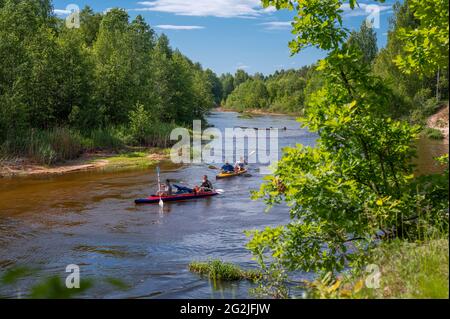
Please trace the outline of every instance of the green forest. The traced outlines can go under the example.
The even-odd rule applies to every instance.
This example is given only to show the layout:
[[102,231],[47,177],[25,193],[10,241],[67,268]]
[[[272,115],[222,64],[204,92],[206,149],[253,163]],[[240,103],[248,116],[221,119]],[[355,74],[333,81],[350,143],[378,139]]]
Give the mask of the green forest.
[[[2,157],[23,156],[47,164],[75,158],[87,150],[116,150],[126,145],[138,145],[152,147],[166,147],[170,145],[169,134],[174,127],[191,123],[193,119],[203,119],[205,114],[215,106],[242,112],[255,110],[300,115],[304,114],[314,93],[322,89],[324,84],[324,74],[316,64],[299,69],[281,70],[269,75],[258,73],[251,75],[242,70],[217,76],[213,71],[191,61],[179,51],[171,48],[168,37],[163,34],[158,36],[139,14],[133,21],[123,9],[113,9],[105,14],[97,13],[87,6],[80,12],[80,28],[68,28],[64,20],[54,16],[51,0],[0,0],[0,153]],[[396,59],[404,53],[405,41],[402,35],[405,29],[418,27],[420,23],[410,7],[410,0],[395,4],[386,48],[378,50],[375,32],[363,23],[360,30],[351,32],[346,39],[348,45],[356,48],[363,56],[356,62],[367,64],[373,75],[382,79],[391,93],[391,102],[385,111],[395,118],[407,118],[413,123],[424,124],[427,117],[435,113],[448,99],[448,66],[440,66],[418,76],[416,72],[404,73]],[[439,133],[431,130],[429,134],[439,137]]]
[[[369,66],[373,75],[381,78],[392,92],[391,96],[392,100],[387,110],[391,116],[397,118],[401,117],[409,119],[414,123],[423,124],[425,119],[436,112],[448,99],[448,68],[445,64],[434,68],[425,74],[420,74],[416,71],[406,73],[402,72],[401,67],[396,61],[397,57],[404,55],[405,40],[402,36],[405,29],[414,29],[421,24],[410,6],[411,1],[407,0],[402,2],[397,2],[393,7],[394,13],[390,23],[390,28],[386,47],[379,49],[377,45],[377,35],[373,28],[369,28],[364,21],[359,30],[350,32],[346,40],[350,46],[355,46],[362,54],[362,58],[356,63],[364,63]],[[323,85],[323,72],[317,70],[317,64],[297,70],[280,70],[269,76],[258,74],[251,76],[240,69],[234,76],[230,74],[223,75],[221,79],[223,90],[223,104],[225,108],[239,111],[264,110],[271,112],[290,113],[301,115],[308,106],[310,96],[315,92],[321,89]]]
[[159,147],[168,147],[168,137],[173,127],[192,123],[192,119],[201,119],[215,104],[218,78],[211,70],[204,70],[200,64],[191,61],[179,51],[171,48],[168,38],[163,34],[158,36],[140,15],[131,21],[126,11],[114,8],[105,14],[97,13],[87,6],[80,12],[80,28],[67,28],[65,20],[55,17],[50,0],[0,0],[0,154],[7,156],[25,156],[46,164],[77,157],[82,151],[96,149],[117,149],[125,145],[139,145]]

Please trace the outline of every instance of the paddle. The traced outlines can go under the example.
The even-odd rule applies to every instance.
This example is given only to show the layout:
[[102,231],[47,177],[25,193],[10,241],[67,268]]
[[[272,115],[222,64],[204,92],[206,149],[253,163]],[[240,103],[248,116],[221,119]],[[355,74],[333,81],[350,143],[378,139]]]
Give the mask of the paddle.
[[164,203],[162,199],[161,192],[161,186],[160,173],[160,169],[158,165],[157,167],[158,183],[159,194],[160,196],[159,206],[162,208],[164,207]]

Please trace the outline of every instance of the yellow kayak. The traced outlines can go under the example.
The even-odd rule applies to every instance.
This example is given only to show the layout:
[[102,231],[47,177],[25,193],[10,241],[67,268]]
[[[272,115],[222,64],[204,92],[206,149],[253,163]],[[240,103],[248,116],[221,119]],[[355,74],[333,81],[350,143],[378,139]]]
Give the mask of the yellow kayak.
[[221,173],[215,177],[218,179],[228,178],[242,175],[247,173],[247,170],[245,169],[236,173],[237,172],[225,173]]

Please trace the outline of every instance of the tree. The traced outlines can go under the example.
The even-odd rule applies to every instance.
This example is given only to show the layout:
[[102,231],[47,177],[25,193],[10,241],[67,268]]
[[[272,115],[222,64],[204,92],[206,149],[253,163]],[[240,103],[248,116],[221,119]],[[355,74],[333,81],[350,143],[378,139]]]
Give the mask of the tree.
[[371,64],[375,58],[378,52],[377,41],[376,33],[373,28],[367,25],[366,21],[364,21],[361,26],[358,32],[354,31],[350,34],[348,42],[352,46],[354,46],[361,51],[363,55],[362,59],[363,63]]
[[433,74],[440,68],[448,68],[449,50],[449,5],[448,1],[444,0],[422,1],[418,0],[410,0],[410,6],[415,18],[419,21],[418,27],[412,28],[405,27],[400,29],[399,36],[405,43],[403,50],[403,54],[397,56],[396,63],[405,73],[418,72],[421,74]]
[[236,88],[241,84],[245,82],[250,79],[250,76],[244,70],[240,69],[238,69],[235,74],[234,77],[234,88]]
[[57,43],[59,48],[59,56],[58,61],[53,61],[62,67],[62,71],[56,74],[58,84],[58,88],[56,89],[57,99],[54,113],[57,120],[60,125],[68,125],[70,121],[76,126],[85,128],[95,123],[95,115],[92,119],[92,113],[93,113],[91,96],[93,93],[93,72],[94,66],[90,57],[90,52],[83,44],[85,40],[83,33],[76,29],[68,29],[63,27],[57,39]]
[[[414,122],[420,122],[430,115],[424,105],[431,104],[426,102],[434,97],[433,91],[437,90],[436,80],[433,75],[427,75],[419,76],[415,73],[405,74],[395,62],[396,58],[403,53],[406,43],[400,35],[402,29],[414,29],[419,26],[419,22],[415,17],[410,5],[410,1],[408,0],[401,3],[395,3],[393,7],[394,13],[390,22],[390,29],[388,33],[388,39],[386,47],[381,49],[374,62],[373,69],[374,73],[382,78],[391,87],[397,98],[391,103],[391,108],[389,112],[394,118],[404,117],[408,117]],[[446,78],[446,70],[441,70],[440,75],[441,80]],[[445,92],[446,83],[441,83],[442,91]],[[448,93],[443,95],[444,98],[448,98]]]
[[223,95],[222,97],[225,102],[229,94],[231,94],[235,88],[234,83],[234,78],[232,74],[228,73],[224,74],[222,74],[220,78],[222,85],[223,91]]
[[[415,188],[411,161],[415,153],[413,143],[418,133],[418,127],[412,127],[408,123],[392,120],[387,114],[392,95],[383,80],[373,75],[368,65],[358,63],[362,57],[360,51],[346,43],[347,31],[342,27],[341,2],[332,0],[320,1],[314,0],[294,1],[282,0],[264,0],[263,4],[298,10],[293,25],[294,40],[289,44],[293,54],[311,45],[321,49],[330,51],[327,57],[318,63],[318,70],[324,74],[325,81],[323,87],[312,96],[302,121],[303,126],[320,135],[316,147],[297,146],[286,150],[275,171],[254,197],[263,197],[269,206],[283,202],[289,203],[291,220],[287,225],[249,233],[252,237],[248,246],[265,270],[267,258],[288,270],[300,270],[335,274],[348,266],[361,267],[380,235],[404,238],[414,237],[416,226],[410,227],[418,218],[422,223],[427,220],[438,223],[445,219],[445,209],[433,203],[432,196]],[[351,9],[357,1],[349,1]]]
[[101,23],[97,41],[95,43],[93,49],[96,62],[95,74],[96,94],[95,98],[97,103],[101,108],[104,115],[102,121],[104,125],[126,123],[128,119],[128,111],[137,103],[136,99],[133,95],[135,88],[133,85],[133,69],[132,65],[135,59],[132,52],[131,41],[128,22],[128,15],[124,10],[118,9],[111,9],[103,18]]
[[235,109],[242,111],[254,109],[260,109],[268,107],[268,101],[269,95],[266,87],[263,81],[257,80],[248,80],[240,85],[231,95],[229,95],[226,102],[226,106]]
[[217,106],[220,105],[223,98],[223,90],[222,83],[221,81],[213,71],[209,69],[208,68],[205,72],[209,83],[210,83],[212,88],[211,91],[214,97],[214,101]]
[[102,15],[98,13],[94,13],[93,9],[89,6],[85,6],[80,13],[80,28],[83,35],[85,44],[91,48],[97,38],[101,23],[102,19]]

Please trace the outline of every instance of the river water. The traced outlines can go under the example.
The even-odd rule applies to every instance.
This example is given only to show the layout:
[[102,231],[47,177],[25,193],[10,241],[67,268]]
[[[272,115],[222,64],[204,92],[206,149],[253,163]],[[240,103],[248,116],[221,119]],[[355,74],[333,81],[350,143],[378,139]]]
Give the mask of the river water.
[[[279,205],[266,214],[264,202],[249,200],[250,191],[258,189],[263,177],[257,163],[250,166],[251,176],[217,181],[212,179],[218,171],[209,169],[206,164],[176,166],[170,163],[161,163],[162,178],[198,183],[204,174],[208,174],[214,182],[214,187],[227,190],[224,195],[196,201],[166,204],[162,212],[158,205],[136,206],[133,200],[153,193],[157,186],[155,169],[126,171],[113,171],[103,170],[48,177],[40,177],[0,180],[0,273],[15,266],[28,266],[37,270],[34,275],[23,279],[13,286],[0,286],[0,296],[14,298],[26,295],[29,286],[47,277],[57,275],[65,278],[65,267],[70,264],[80,265],[81,277],[94,279],[94,286],[81,297],[97,298],[250,298],[248,291],[251,285],[245,281],[216,285],[188,271],[187,266],[192,260],[205,261],[211,258],[218,258],[247,268],[256,267],[245,247],[247,240],[244,231],[282,224],[290,220],[287,207]],[[293,146],[298,143],[311,146],[315,144],[316,136],[301,128],[294,118],[283,116],[260,116],[249,119],[240,119],[236,113],[213,113],[209,118],[209,123],[221,130],[234,127],[270,128],[287,128],[279,131],[279,151],[286,146]],[[120,290],[105,282],[105,278],[118,278],[131,287],[127,290]],[[432,146],[433,152],[441,153],[449,147],[441,144]],[[427,143],[422,143],[419,153],[428,154]]]

